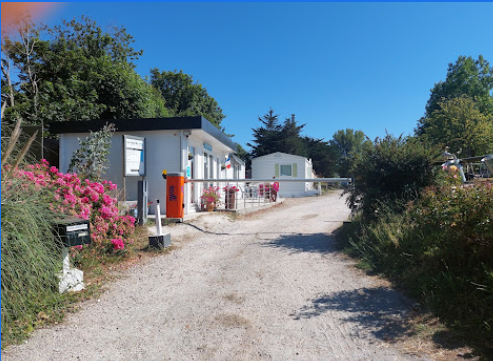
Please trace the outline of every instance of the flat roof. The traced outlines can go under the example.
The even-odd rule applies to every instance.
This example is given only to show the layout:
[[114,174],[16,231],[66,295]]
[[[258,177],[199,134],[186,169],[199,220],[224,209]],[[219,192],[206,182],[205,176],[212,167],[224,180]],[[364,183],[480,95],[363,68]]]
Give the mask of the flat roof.
[[96,132],[100,130],[108,123],[114,123],[117,132],[134,131],[172,130],[202,130],[230,148],[236,152],[237,148],[236,144],[230,137],[226,136],[223,132],[202,116],[194,116],[192,117],[147,118],[123,119],[106,119],[100,120],[78,121],[53,122],[48,124],[50,132],[54,134],[83,133]]

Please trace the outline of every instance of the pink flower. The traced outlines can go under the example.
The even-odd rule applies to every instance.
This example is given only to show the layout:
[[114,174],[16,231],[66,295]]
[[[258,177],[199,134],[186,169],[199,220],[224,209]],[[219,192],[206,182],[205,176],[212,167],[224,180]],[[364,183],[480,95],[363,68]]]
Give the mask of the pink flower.
[[114,200],[113,198],[108,195],[104,194],[106,195],[103,195],[103,203],[108,206],[113,204]]
[[101,194],[104,193],[104,189],[103,185],[102,185],[99,183],[93,183],[93,187],[95,190],[97,192]]
[[108,207],[104,207],[104,205],[100,210],[101,216],[103,219],[107,219],[111,218],[114,214],[114,211]]
[[111,242],[113,245],[115,250],[120,250],[124,249],[124,243],[122,239],[112,239]]
[[50,167],[50,172],[53,173],[57,174],[58,173],[58,169],[54,166]]

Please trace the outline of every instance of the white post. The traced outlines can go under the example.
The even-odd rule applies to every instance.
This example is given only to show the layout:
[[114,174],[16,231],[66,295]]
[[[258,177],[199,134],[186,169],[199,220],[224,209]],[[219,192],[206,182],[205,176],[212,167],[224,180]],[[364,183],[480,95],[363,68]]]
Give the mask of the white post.
[[62,271],[64,275],[68,273],[69,270],[70,272],[70,263],[69,248],[67,247],[63,247],[62,252],[63,263],[62,266]]
[[63,262],[62,271],[58,273],[59,281],[59,293],[63,293],[67,291],[79,291],[84,289],[83,276],[83,271],[70,267],[70,262],[69,247],[63,247],[62,252]]
[[157,236],[163,235],[162,234],[162,227],[161,222],[160,207],[159,200],[157,200],[156,207],[156,218]]

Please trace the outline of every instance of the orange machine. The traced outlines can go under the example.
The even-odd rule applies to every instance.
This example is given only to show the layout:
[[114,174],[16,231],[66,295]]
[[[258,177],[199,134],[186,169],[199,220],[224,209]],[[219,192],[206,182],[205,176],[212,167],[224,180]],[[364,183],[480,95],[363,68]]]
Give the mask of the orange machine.
[[166,176],[167,185],[166,206],[166,218],[170,218],[183,220],[184,212],[184,173],[168,173]]

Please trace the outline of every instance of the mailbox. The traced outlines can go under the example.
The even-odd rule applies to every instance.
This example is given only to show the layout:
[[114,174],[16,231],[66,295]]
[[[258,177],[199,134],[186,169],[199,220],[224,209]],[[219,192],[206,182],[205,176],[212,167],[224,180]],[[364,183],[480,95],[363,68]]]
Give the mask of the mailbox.
[[58,221],[54,226],[54,231],[59,237],[65,247],[71,247],[80,245],[91,244],[90,233],[90,228],[89,221],[77,218],[71,218],[69,219],[65,219]]

